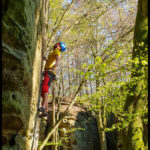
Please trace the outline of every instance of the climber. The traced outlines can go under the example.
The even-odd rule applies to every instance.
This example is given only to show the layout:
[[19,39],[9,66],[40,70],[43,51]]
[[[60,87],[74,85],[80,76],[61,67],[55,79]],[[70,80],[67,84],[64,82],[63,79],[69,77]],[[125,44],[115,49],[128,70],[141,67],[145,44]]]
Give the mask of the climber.
[[65,51],[66,47],[66,45],[62,42],[61,41],[59,42],[54,45],[52,53],[50,53],[47,60],[46,59],[46,57],[43,57],[43,59],[46,60],[45,70],[44,73],[44,79],[42,83],[42,89],[41,94],[42,98],[41,107],[37,110],[43,113],[39,115],[40,118],[45,117],[49,116],[48,115],[48,98],[49,88],[52,81],[56,80],[57,76],[55,72],[59,62],[60,58],[60,53]]

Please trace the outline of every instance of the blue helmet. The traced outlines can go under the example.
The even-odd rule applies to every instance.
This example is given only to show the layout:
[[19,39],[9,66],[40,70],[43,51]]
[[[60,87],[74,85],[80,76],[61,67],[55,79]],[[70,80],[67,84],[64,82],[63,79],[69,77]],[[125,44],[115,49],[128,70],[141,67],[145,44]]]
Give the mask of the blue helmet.
[[62,42],[61,41],[59,42],[61,47],[61,52],[64,52],[66,49],[66,45]]

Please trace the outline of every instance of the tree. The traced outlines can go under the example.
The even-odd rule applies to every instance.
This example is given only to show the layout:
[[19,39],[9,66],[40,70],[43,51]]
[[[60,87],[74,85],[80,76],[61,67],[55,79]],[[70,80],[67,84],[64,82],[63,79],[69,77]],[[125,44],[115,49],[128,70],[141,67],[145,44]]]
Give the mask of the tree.
[[[93,0],[77,1],[74,3],[63,5],[62,1],[56,0],[56,3],[51,1],[51,12],[48,19],[52,22],[49,25],[50,32],[49,33],[49,43],[53,43],[55,41],[61,40],[67,43],[67,49],[69,52],[62,54],[60,62],[59,70],[61,77],[56,87],[60,87],[60,82],[62,88],[56,88],[57,91],[56,98],[59,92],[59,96],[71,96],[74,92],[81,79],[85,74],[85,68],[90,69],[88,70],[84,87],[78,94],[80,102],[86,104],[87,106],[97,118],[99,126],[99,133],[102,138],[100,139],[105,139],[105,143],[100,145],[106,149],[106,142],[105,131],[112,131],[115,129],[124,130],[129,123],[129,116],[132,112],[129,114],[125,111],[123,109],[126,97],[126,95],[133,93],[126,87],[128,82],[130,86],[131,72],[134,67],[131,68],[131,62],[132,56],[134,23],[135,18],[134,18],[136,10],[136,0],[126,2],[121,0],[119,1],[97,1]],[[108,129],[106,126],[108,117],[112,112],[118,120],[118,122]],[[57,9],[61,9],[58,13]],[[51,30],[55,28],[55,31]],[[90,87],[90,92],[88,88],[88,87]]]
[[148,0],[139,0],[138,3],[138,8],[136,20],[134,35],[134,45],[132,55],[133,62],[132,69],[133,69],[132,74],[132,79],[131,83],[132,85],[130,89],[130,93],[127,97],[125,105],[124,110],[132,114],[133,119],[129,126],[128,131],[125,133],[124,131],[124,140],[123,145],[124,143],[124,149],[134,149],[132,150],[139,149],[144,150],[147,145],[144,143],[143,136],[146,136],[144,135],[143,134],[143,110],[145,114],[145,111],[147,103],[148,88],[147,82],[148,80],[148,71],[147,67],[148,55],[147,45],[148,27],[148,10],[147,8],[148,4]]

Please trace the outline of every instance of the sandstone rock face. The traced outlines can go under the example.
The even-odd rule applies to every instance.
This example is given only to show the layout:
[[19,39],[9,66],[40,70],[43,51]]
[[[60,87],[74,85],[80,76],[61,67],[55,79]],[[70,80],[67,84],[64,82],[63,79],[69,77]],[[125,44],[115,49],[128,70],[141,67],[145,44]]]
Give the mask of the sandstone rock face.
[[[120,136],[119,138],[119,132],[118,132],[115,130],[111,132],[106,132],[107,147],[108,150],[119,150],[119,147],[117,147],[117,144],[121,145],[119,143]],[[112,114],[111,113],[108,117],[107,122],[107,126],[108,128],[112,127],[112,125],[116,123],[115,120],[116,119],[114,115]]]
[[99,150],[100,148],[99,137],[97,127],[97,123],[94,117],[87,112],[79,112],[77,116],[77,120],[75,122],[75,128],[82,128],[78,130],[71,134],[71,141],[70,139],[71,143],[71,150]]
[[3,149],[12,149],[27,150],[31,150],[32,145],[33,141],[33,134],[37,109],[38,100],[39,94],[39,89],[41,74],[41,66],[42,44],[42,19],[41,15],[42,9],[42,0],[2,0],[2,141]]

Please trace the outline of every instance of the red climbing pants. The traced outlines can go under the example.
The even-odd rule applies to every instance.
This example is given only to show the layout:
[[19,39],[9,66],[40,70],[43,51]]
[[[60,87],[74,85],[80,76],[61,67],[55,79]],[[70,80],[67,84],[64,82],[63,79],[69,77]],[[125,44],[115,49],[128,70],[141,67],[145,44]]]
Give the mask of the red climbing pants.
[[42,83],[42,88],[41,95],[43,99],[44,97],[44,93],[48,93],[49,91],[49,86],[50,78],[48,74],[48,71],[46,71],[44,77],[44,79]]

